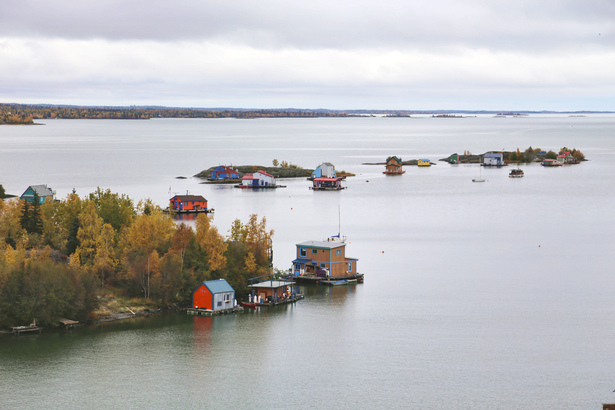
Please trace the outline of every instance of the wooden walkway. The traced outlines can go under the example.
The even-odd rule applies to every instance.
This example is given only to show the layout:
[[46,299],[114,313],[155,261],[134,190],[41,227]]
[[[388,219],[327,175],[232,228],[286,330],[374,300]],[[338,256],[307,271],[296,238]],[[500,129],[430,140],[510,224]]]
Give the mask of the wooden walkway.
[[294,303],[304,298],[304,295],[298,294],[296,296],[289,298],[284,298],[280,299],[276,302],[255,303],[254,302],[255,306],[262,307],[273,306],[291,303]]
[[214,316],[228,314],[233,314],[243,310],[243,309],[239,307],[234,308],[221,310],[215,310],[191,308],[187,308],[187,314],[199,316]]
[[364,279],[364,274],[356,274],[354,275],[346,275],[330,277],[321,277],[309,275],[299,276],[295,276],[291,279],[297,283],[306,284],[330,284],[337,281],[343,280],[352,281],[356,280],[357,283],[363,283]]
[[23,326],[11,327],[11,332],[17,335],[19,335],[22,333],[34,332],[38,332],[40,333],[43,328],[41,327],[35,326],[29,325],[31,326]]

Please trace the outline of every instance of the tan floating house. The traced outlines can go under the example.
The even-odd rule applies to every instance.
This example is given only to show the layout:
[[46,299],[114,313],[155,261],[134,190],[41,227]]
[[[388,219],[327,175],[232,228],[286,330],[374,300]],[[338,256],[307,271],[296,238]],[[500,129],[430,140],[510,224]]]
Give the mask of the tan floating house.
[[383,173],[383,174],[390,175],[400,175],[404,173],[401,158],[400,158],[396,156],[391,156],[387,158],[386,163],[385,165],[386,169]]

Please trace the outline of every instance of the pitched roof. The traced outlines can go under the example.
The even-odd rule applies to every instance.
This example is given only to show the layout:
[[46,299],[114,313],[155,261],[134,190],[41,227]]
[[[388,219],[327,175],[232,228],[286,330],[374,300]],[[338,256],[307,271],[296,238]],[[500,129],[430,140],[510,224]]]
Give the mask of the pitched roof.
[[203,283],[210,291],[213,294],[228,292],[234,292],[234,290],[228,283],[225,279],[220,279],[216,280],[204,281]]
[[221,165],[222,166],[215,167],[213,170],[213,171],[218,172],[222,172],[224,171],[229,172],[238,173],[238,171],[230,167],[225,166]]
[[[56,193],[50,188],[46,186],[48,185],[32,185],[27,188],[31,188],[39,197],[43,197],[50,196],[54,195]],[[24,192],[24,196],[25,194],[27,192]]]
[[199,195],[177,195],[171,198],[172,201],[175,197],[181,201],[194,201],[207,202],[207,201],[203,196]]
[[260,173],[273,178],[273,175],[270,174],[262,170],[258,170],[257,172],[256,170],[256,173]]
[[391,156],[386,159],[387,164],[391,159],[394,159],[396,162],[401,163],[402,163],[402,162],[401,158],[400,158],[396,156]]

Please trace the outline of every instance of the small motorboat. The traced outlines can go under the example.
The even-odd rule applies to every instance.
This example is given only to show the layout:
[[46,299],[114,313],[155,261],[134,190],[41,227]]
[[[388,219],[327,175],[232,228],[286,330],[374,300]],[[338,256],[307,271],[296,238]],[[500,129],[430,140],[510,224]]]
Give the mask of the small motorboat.
[[512,169],[509,174],[509,177],[512,178],[520,178],[524,176],[524,171],[518,168],[516,169]]

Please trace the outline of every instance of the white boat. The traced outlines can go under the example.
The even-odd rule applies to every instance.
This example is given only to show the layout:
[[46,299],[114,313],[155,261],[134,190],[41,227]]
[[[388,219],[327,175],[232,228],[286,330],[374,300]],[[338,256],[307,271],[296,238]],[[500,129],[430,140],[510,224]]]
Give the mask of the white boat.
[[482,167],[480,167],[479,170],[479,177],[477,178],[473,178],[472,181],[475,182],[484,182],[487,180],[484,178],[482,178]]

